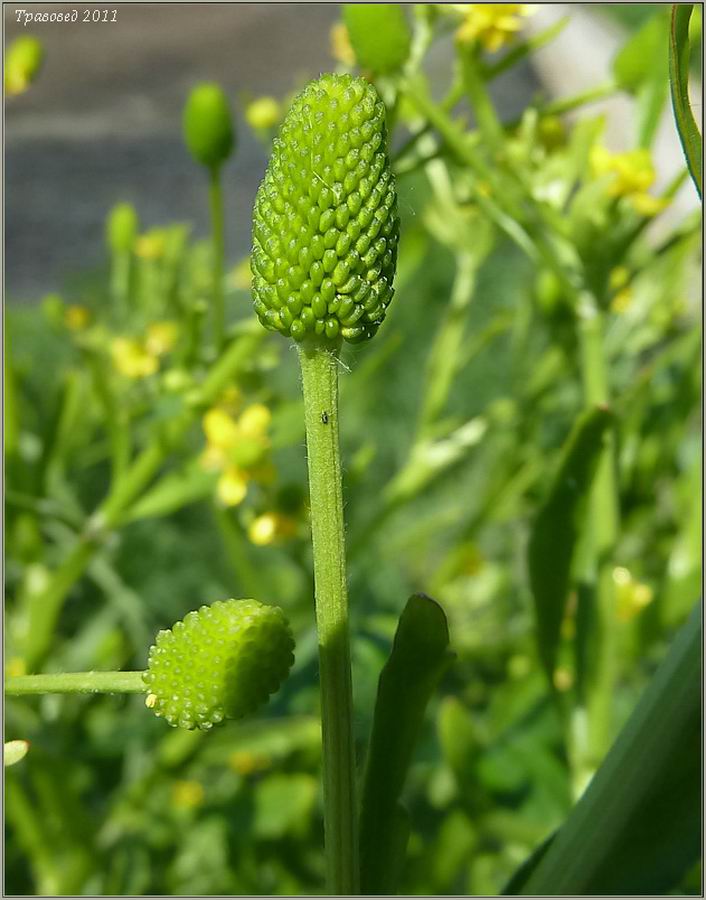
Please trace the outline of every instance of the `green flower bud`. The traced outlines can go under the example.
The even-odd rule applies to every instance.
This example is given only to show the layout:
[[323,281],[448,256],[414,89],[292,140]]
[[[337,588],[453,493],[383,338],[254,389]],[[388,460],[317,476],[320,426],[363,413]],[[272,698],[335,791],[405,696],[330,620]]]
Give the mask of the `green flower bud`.
[[204,83],[196,86],[191,92],[184,109],[183,122],[184,137],[189,151],[196,161],[210,168],[216,168],[222,165],[230,155],[234,144],[234,135],[231,115],[226,96],[220,87],[214,83]]
[[231,600],[214,603],[191,612],[171,629],[160,631],[149,653],[148,667],[143,677],[148,691],[147,706],[171,725],[189,729],[196,727],[206,730],[227,718],[236,719],[253,712],[278,689],[292,665],[294,643],[290,628],[281,609],[252,600]]
[[22,36],[15,39],[8,48],[5,60],[4,77],[5,92],[9,95],[23,93],[36,78],[41,68],[44,57],[44,49],[39,40],[30,36]]
[[326,74],[308,85],[294,101],[273,144],[273,152],[254,204],[252,265],[254,309],[264,326],[300,341],[308,337],[325,343],[345,339],[354,343],[374,336],[392,299],[399,230],[395,183],[386,149],[385,108],[374,87],[358,76]]
[[127,203],[119,203],[113,207],[108,216],[106,224],[106,239],[109,249],[115,253],[127,253],[132,250],[139,228],[139,222],[137,214],[133,206]]
[[353,48],[358,64],[364,69],[377,73],[387,73],[400,69],[408,59],[411,43],[410,32],[403,8],[396,4],[380,4],[355,3],[343,5],[343,19],[347,29],[350,43]]

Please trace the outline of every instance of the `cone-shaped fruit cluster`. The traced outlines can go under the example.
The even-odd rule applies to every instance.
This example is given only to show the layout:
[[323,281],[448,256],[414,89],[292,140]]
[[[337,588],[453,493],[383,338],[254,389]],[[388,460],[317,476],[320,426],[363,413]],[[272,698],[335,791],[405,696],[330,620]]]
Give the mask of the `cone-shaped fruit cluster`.
[[294,643],[288,623],[281,609],[251,600],[230,600],[217,602],[190,613],[170,630],[160,631],[149,653],[148,668],[143,677],[148,690],[147,705],[171,725],[190,729],[197,727],[206,730],[226,718],[239,718],[256,710],[278,689],[292,665]]
[[354,343],[374,336],[392,298],[399,229],[395,183],[386,149],[385,108],[374,87],[363,79],[348,75],[326,75],[313,82],[296,98],[274,142],[272,156],[257,195],[254,214],[252,263],[254,307],[262,324],[300,342],[309,336],[325,342],[345,339]]

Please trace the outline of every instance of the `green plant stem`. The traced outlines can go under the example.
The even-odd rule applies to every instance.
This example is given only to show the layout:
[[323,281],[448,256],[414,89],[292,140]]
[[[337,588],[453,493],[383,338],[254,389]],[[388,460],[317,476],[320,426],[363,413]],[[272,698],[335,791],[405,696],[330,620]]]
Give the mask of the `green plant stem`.
[[209,175],[209,198],[212,233],[213,317],[213,333],[216,350],[220,351],[223,345],[225,337],[224,275],[225,244],[224,235],[224,223],[223,194],[220,167],[213,167]]
[[[615,467],[615,448],[614,435],[609,431],[594,479],[589,504],[592,566],[592,573],[595,592],[592,645],[587,704],[588,722],[588,744],[586,750],[586,764],[590,772],[597,767],[611,743],[612,733],[612,711],[617,659],[617,625],[615,609],[615,592],[612,578],[613,556],[619,532],[618,500]],[[605,356],[603,315],[596,307],[581,310],[579,325],[579,335],[584,396],[587,408],[610,404],[610,390]]]
[[120,525],[129,512],[130,506],[148,486],[174,448],[180,444],[202,409],[214,401],[251,356],[263,337],[258,327],[257,332],[245,335],[234,341],[215,363],[184,409],[165,425],[160,425],[152,438],[126,471],[124,476],[115,483],[105,500],[91,518],[84,533],[79,535],[63,562],[53,573],[45,589],[32,597],[29,606],[29,620],[25,658],[29,669],[39,664],[49,649],[56,624],[68,592],[84,573],[107,531]]
[[113,251],[111,262],[110,283],[110,292],[116,306],[122,315],[127,315],[130,310],[130,289],[131,251]]
[[111,671],[104,672],[55,673],[17,676],[8,678],[5,683],[5,695],[10,696],[56,693],[145,693],[146,689],[143,680],[143,671]]
[[338,424],[338,364],[334,352],[319,348],[311,349],[301,348],[299,355],[302,377],[307,448],[320,672],[323,756],[325,843],[328,890],[335,895],[355,894],[359,889],[357,818],[351,672],[341,471]]

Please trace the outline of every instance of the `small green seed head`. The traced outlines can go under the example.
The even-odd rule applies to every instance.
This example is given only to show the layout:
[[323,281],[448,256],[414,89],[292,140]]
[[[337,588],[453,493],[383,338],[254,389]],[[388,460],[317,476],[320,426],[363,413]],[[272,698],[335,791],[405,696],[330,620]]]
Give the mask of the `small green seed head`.
[[133,206],[127,203],[118,203],[111,210],[106,221],[106,238],[109,249],[115,253],[126,253],[132,250],[139,227],[139,222],[137,214]]
[[252,713],[280,687],[294,660],[294,643],[290,628],[281,609],[252,600],[231,600],[214,603],[191,612],[171,629],[160,631],[149,653],[148,667],[143,679],[148,690],[147,705],[171,725],[189,729],[196,727],[206,730],[227,718],[236,719]]
[[395,183],[386,149],[385,108],[374,87],[358,76],[327,74],[309,84],[294,101],[273,144],[273,152],[255,201],[252,255],[254,309],[264,326],[300,341],[335,342],[341,338],[355,343],[372,337],[381,324],[393,294],[399,232]]
[[19,94],[26,90],[37,77],[42,66],[44,58],[44,48],[38,39],[31,36],[20,36],[11,43],[7,50],[4,68],[4,85],[7,95]]
[[400,69],[408,59],[411,47],[411,37],[403,6],[397,4],[359,3],[343,4],[343,17],[358,64],[364,69],[377,73],[388,73]]
[[231,114],[226,96],[220,87],[214,83],[203,83],[193,88],[186,102],[183,117],[183,128],[185,141],[189,151],[196,161],[209,168],[214,169],[220,167],[231,154],[234,144],[234,134]]

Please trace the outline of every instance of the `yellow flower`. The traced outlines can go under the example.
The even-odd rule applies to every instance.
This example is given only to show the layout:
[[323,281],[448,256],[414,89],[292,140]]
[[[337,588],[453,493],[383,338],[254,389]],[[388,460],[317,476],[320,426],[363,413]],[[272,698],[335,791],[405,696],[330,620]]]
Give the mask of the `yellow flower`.
[[482,4],[455,5],[455,9],[463,9],[464,19],[455,36],[459,42],[469,44],[479,41],[488,52],[496,52],[511,41],[521,29],[522,23],[521,18],[531,14],[531,7],[525,4],[513,4],[509,3],[489,4]]
[[274,97],[268,96],[264,96],[255,99],[248,104],[245,109],[245,116],[246,120],[252,129],[256,131],[264,131],[272,129],[278,125],[282,117],[282,110],[280,104]]
[[263,457],[270,445],[267,433],[271,418],[270,410],[262,404],[256,403],[247,407],[237,419],[220,406],[210,409],[204,416],[202,422],[207,444],[199,463],[206,469],[221,471],[217,486],[217,496],[222,505],[233,506],[240,504],[246,496],[248,480],[265,481],[267,474],[267,464]]
[[178,336],[179,331],[178,326],[175,322],[169,321],[161,321],[152,323],[148,326],[145,344],[146,351],[150,354],[157,357],[170,352],[175,346]]
[[121,375],[135,379],[147,377],[153,374],[158,370],[159,364],[157,359],[154,355],[150,354],[142,343],[134,339],[120,337],[113,340],[110,348],[114,366]]
[[355,53],[350,42],[348,31],[344,23],[340,22],[333,25],[330,32],[330,52],[332,57],[346,66],[351,67],[355,66],[356,60]]
[[649,217],[654,216],[667,205],[667,201],[651,196],[648,191],[655,181],[655,172],[649,151],[643,148],[614,154],[602,146],[597,145],[592,148],[590,162],[595,177],[608,179],[607,190],[610,196],[627,198],[637,213]]
[[276,540],[292,536],[296,531],[296,522],[289,517],[275,511],[270,511],[255,518],[248,527],[248,536],[251,542],[258,546],[264,546],[274,543]]
[[164,255],[166,248],[166,242],[164,233],[160,230],[155,229],[138,237],[135,244],[135,252],[138,257],[148,260],[155,260],[160,258]]
[[618,618],[624,622],[628,622],[635,618],[642,610],[652,602],[654,595],[652,589],[647,585],[635,580],[629,570],[624,567],[616,567],[612,572],[613,581],[615,586]]
[[26,674],[26,665],[25,660],[19,657],[13,657],[7,661],[5,668],[6,676],[10,677],[19,676]]
[[29,750],[30,745],[27,740],[15,740],[4,742],[4,768],[13,765],[22,760]]
[[217,488],[217,495],[220,502],[225,506],[238,506],[244,499],[247,492],[247,477],[244,472],[234,466],[230,466],[223,471],[218,481]]
[[239,418],[238,422],[238,426],[243,435],[250,437],[265,437],[271,421],[271,411],[263,404],[257,403],[249,406],[245,409]]
[[626,287],[617,292],[613,298],[610,305],[611,311],[618,313],[623,313],[628,309],[633,299],[633,291],[628,287]]
[[621,265],[613,268],[609,275],[609,287],[613,290],[617,290],[623,288],[628,282],[630,274],[629,269],[625,266]]
[[199,782],[192,780],[179,780],[174,782],[172,789],[172,803],[178,809],[184,809],[188,810],[196,808],[203,804],[204,796],[204,791],[203,787]]
[[75,304],[67,307],[64,313],[64,323],[69,330],[74,331],[80,331],[86,328],[90,320],[90,312],[86,307]]

